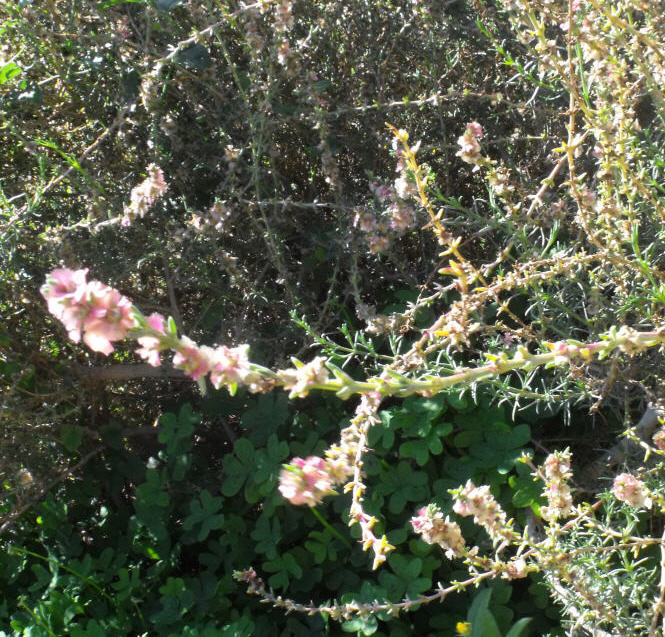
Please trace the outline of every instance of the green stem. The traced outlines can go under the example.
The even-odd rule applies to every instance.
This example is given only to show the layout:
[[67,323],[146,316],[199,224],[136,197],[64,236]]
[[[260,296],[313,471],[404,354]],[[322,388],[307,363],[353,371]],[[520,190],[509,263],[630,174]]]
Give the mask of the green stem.
[[58,567],[80,579],[95,589],[115,606],[116,606],[116,601],[98,585],[94,581],[73,569],[66,566],[52,556],[45,556],[21,547],[13,546],[9,548],[10,552],[16,552],[25,555],[27,555],[44,561],[56,563]]
[[350,549],[352,548],[352,544],[342,535],[327,522],[316,508],[310,507],[310,509],[314,515],[319,521],[331,534],[342,542],[346,547]]

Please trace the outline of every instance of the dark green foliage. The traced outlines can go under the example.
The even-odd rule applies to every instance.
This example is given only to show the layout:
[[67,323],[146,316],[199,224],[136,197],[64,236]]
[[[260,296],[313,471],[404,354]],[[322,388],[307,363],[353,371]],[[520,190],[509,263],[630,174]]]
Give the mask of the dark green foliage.
[[[204,466],[209,449],[195,441],[202,434],[201,419],[187,403],[175,412],[163,414],[155,431],[158,445],[147,453],[109,431],[100,460],[87,468],[80,480],[64,483],[15,526],[2,545],[0,620],[18,635],[202,635],[339,635],[347,632],[383,635],[438,634],[427,626],[452,629],[465,615],[462,594],[443,615],[439,606],[427,607],[402,619],[392,620],[384,613],[379,618],[327,624],[319,618],[291,620],[254,602],[231,577],[231,572],[253,565],[275,589],[297,597],[401,600],[429,591],[436,582],[455,578],[457,565],[410,534],[409,517],[432,497],[447,501],[446,487],[456,475],[460,480],[492,478],[497,490],[518,476],[500,453],[491,467],[463,461],[468,452],[483,459],[483,445],[492,440],[492,427],[473,437],[473,423],[488,417],[504,435],[506,453],[528,442],[523,425],[509,425],[501,409],[471,408],[458,413],[445,398],[407,400],[403,405],[382,411],[382,424],[373,432],[374,455],[368,458],[368,474],[375,485],[368,506],[378,510],[385,498],[385,525],[391,541],[399,546],[383,569],[361,583],[356,572],[366,569],[368,559],[333,510],[349,501],[345,495],[317,508],[329,526],[323,526],[307,507],[289,507],[275,490],[282,461],[297,453],[305,454],[324,445],[332,422],[345,417],[340,407],[295,411],[277,394],[229,400],[213,394],[206,400],[209,408],[222,398],[228,415],[243,413],[242,434],[221,456],[222,466]],[[425,441],[425,450],[412,455],[393,436]],[[310,429],[307,443],[288,436],[306,423]],[[78,436],[62,441],[68,450],[78,440]],[[514,614],[504,605],[507,623]]]

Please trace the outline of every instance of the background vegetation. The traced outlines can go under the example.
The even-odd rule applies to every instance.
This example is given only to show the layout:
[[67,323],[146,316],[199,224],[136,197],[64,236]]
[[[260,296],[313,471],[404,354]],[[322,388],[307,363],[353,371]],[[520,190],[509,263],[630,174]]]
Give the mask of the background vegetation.
[[[545,369],[517,371],[430,397],[387,398],[368,443],[365,505],[397,548],[377,573],[346,522],[351,496],[341,494],[312,509],[288,505],[276,489],[281,465],[295,456],[321,455],[351,418],[354,406],[317,392],[289,403],[284,393],[202,392],[177,369],[148,367],[123,343],[109,359],[70,342],[38,293],[46,274],[57,267],[81,268],[130,297],[142,311],[172,315],[180,331],[200,343],[251,344],[252,361],[277,369],[322,353],[356,379],[374,377],[391,364],[410,380],[485,364],[501,351],[536,353],[544,343],[570,338],[590,343],[620,324],[644,331],[661,329],[665,286],[663,185],[663,3],[595,2],[286,1],[243,5],[223,1],[24,0],[0,5],[0,242],[0,376],[2,383],[0,534],[0,627],[9,635],[219,635],[454,634],[468,619],[475,635],[506,634],[519,618],[532,617],[511,634],[647,634],[660,572],[658,550],[580,553],[599,590],[593,604],[566,595],[566,578],[538,574],[511,582],[502,579],[395,618],[383,613],[338,623],[324,615],[288,616],[248,595],[231,573],[253,566],[276,592],[300,600],[400,601],[467,577],[465,568],[414,536],[409,522],[417,509],[433,500],[450,511],[448,491],[468,481],[487,485],[520,527],[538,527],[543,488],[519,459],[526,450],[539,461],[555,449],[572,448],[577,502],[595,500],[624,462],[641,467],[654,493],[660,488],[659,464],[616,444],[618,434],[661,406],[663,360],[659,347]],[[396,225],[376,187],[393,185],[397,158],[386,123],[407,131],[417,150],[427,195],[404,197],[415,221]],[[607,528],[627,536],[660,537],[663,524],[608,497],[597,526],[561,539],[564,554],[607,543]],[[145,179],[150,163],[163,169],[168,191],[128,227],[120,223],[133,189]],[[458,139],[472,120],[482,123],[482,161],[468,164],[459,155]],[[488,536],[471,522],[462,525],[466,541],[492,552]],[[423,361],[403,358],[424,335],[430,338]],[[632,433],[650,447],[655,423]],[[446,231],[432,233],[427,201]]]

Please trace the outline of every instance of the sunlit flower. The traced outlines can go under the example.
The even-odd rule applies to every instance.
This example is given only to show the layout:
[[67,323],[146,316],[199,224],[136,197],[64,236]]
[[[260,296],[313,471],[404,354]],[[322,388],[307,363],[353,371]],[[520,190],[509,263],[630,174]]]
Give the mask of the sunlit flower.
[[651,508],[652,502],[648,491],[643,482],[628,473],[622,473],[615,478],[613,488],[613,493],[617,499],[636,508]]
[[296,457],[281,471],[279,481],[279,490],[283,497],[295,505],[305,504],[312,507],[321,502],[324,497],[333,493],[333,482],[331,478],[326,460],[315,456],[311,456],[305,459]]
[[418,510],[417,515],[410,520],[414,531],[428,544],[436,544],[445,550],[445,555],[450,559],[464,556],[465,544],[459,525],[455,522],[451,522],[448,516],[444,520],[442,511],[435,504],[431,504]]
[[483,130],[481,125],[477,122],[472,122],[466,125],[465,133],[457,139],[460,150],[456,153],[464,162],[472,164],[478,164],[480,157],[480,145],[478,141],[483,135]]
[[[154,367],[158,367],[161,363],[159,353],[161,349],[161,342],[159,338],[155,336],[142,336],[137,339],[141,347],[136,350],[136,353]],[[157,313],[154,313],[146,318],[147,324],[156,332],[160,334],[165,334],[165,320],[163,316]]]
[[665,429],[662,429],[654,435],[652,439],[655,446],[659,449],[665,451]]
[[162,196],[167,189],[167,187],[162,170],[154,164],[150,164],[147,168],[148,177],[140,184],[132,189],[130,196],[130,204],[125,207],[122,222],[122,226],[129,226],[134,219],[144,216],[150,207],[158,198]]
[[228,387],[237,384],[242,384],[247,378],[251,371],[248,356],[249,345],[245,344],[234,348],[229,348],[225,346],[218,346],[214,351],[212,357],[212,364],[210,374],[210,378],[213,385],[218,389],[222,384]]
[[57,318],[61,319],[64,308],[79,304],[82,300],[85,294],[87,284],[86,277],[88,269],[72,270],[63,268],[54,270],[47,276],[47,280],[40,290],[47,302],[49,312]]
[[127,337],[129,330],[137,325],[132,312],[132,304],[130,300],[123,296],[116,290],[97,281],[93,281],[88,284],[88,312],[83,321],[83,341],[94,351],[98,351],[108,356],[114,349],[110,342],[121,340]]
[[476,487],[470,479],[463,488],[451,492],[456,498],[453,507],[454,512],[462,516],[474,516],[474,522],[484,527],[494,540],[510,535],[506,522],[506,514],[492,495],[488,485]]
[[47,301],[49,311],[61,321],[66,329],[71,340],[78,343],[83,335],[83,339],[90,349],[109,355],[114,349],[110,342],[124,339],[128,334],[128,330],[136,325],[130,301],[116,290],[97,281],[86,282],[87,270],[78,270],[58,269],[48,275],[46,284],[41,288],[41,293]]
[[326,359],[322,357],[315,357],[310,363],[293,368],[279,371],[278,376],[284,385],[285,389],[290,390],[289,398],[307,396],[310,389],[317,385],[323,384],[329,379],[329,373],[325,365]]
[[209,346],[200,346],[184,335],[180,340],[173,359],[173,364],[175,368],[183,370],[192,379],[197,380],[209,372],[212,366],[214,358],[214,351]]
[[547,457],[543,466],[546,484],[544,494],[548,501],[548,506],[541,508],[541,516],[545,519],[552,522],[561,517],[568,517],[572,511],[573,502],[570,488],[566,482],[573,476],[570,470],[571,452],[567,449],[562,452],[554,452]]

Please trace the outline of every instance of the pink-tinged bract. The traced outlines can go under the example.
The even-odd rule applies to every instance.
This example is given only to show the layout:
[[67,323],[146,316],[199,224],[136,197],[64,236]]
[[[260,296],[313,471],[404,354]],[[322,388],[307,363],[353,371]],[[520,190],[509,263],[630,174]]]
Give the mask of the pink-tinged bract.
[[333,482],[329,472],[327,462],[321,457],[311,456],[306,459],[294,458],[291,462],[280,474],[279,490],[283,497],[295,505],[305,504],[312,507],[321,502],[324,497],[335,492],[332,488]]
[[[160,366],[161,362],[160,358],[161,342],[159,338],[155,336],[142,336],[137,339],[141,347],[136,350],[136,353],[154,367]],[[165,319],[161,314],[153,313],[145,319],[148,324],[156,333],[165,334]]]
[[214,357],[214,352],[211,347],[203,346],[199,346],[186,336],[183,336],[178,347],[173,359],[173,364],[175,368],[184,370],[185,374],[195,380],[197,380],[209,372],[212,366]]

